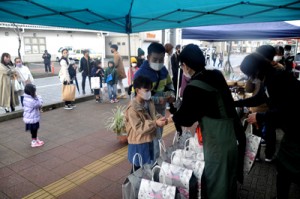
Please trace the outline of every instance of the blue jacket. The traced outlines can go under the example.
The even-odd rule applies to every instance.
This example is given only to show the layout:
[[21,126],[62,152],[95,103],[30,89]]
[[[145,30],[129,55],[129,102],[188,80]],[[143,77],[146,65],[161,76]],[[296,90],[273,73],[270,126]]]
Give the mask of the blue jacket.
[[[152,69],[149,65],[149,63],[146,59],[143,63],[139,69],[135,74],[134,77],[135,78],[141,75],[148,77],[152,82],[152,87],[155,94],[152,96],[152,100],[153,100],[157,110],[160,114],[164,114],[162,112],[165,108],[165,104],[160,104],[160,99],[161,97],[165,97],[165,91],[175,90],[174,89],[173,83],[171,78],[166,67],[163,67],[160,71],[156,71]],[[157,89],[155,89],[156,87],[157,82],[159,82]]]

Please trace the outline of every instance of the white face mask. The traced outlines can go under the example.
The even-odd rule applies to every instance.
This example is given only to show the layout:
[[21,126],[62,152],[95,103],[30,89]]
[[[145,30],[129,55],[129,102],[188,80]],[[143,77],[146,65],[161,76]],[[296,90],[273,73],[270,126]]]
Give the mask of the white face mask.
[[273,61],[278,62],[282,60],[282,56],[275,56],[273,59]]
[[150,62],[149,64],[152,69],[156,71],[157,71],[161,70],[164,66],[164,64],[162,63],[152,63]]
[[151,96],[151,91],[149,91],[145,92],[141,91],[141,97],[145,100],[150,100]]
[[136,63],[132,63],[132,67],[136,67],[138,65]]

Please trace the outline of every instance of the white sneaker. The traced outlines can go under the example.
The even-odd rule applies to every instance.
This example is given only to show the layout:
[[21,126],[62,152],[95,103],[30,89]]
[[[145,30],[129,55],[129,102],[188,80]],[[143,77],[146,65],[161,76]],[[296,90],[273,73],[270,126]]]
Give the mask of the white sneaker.
[[269,163],[273,161],[271,160],[273,159],[265,158],[265,162],[269,162]]
[[67,110],[72,110],[73,109],[71,105],[65,105],[64,109]]

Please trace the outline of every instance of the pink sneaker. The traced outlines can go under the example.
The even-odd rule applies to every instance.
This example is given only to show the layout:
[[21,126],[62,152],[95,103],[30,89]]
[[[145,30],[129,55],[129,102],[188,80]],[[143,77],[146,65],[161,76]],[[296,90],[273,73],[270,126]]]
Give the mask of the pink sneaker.
[[115,103],[119,102],[119,100],[117,99],[115,99],[114,102]]
[[39,147],[43,145],[44,143],[44,142],[36,140],[32,140],[31,145],[32,148]]
[[44,145],[44,141],[39,140],[39,138],[37,138],[36,141],[42,145]]
[[114,103],[114,100],[110,100],[110,103]]

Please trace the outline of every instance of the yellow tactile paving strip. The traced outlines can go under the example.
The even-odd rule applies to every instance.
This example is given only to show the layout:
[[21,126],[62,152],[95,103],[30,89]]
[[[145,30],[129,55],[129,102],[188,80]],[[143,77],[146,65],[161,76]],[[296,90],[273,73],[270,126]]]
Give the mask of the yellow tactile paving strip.
[[[24,197],[24,199],[48,199],[55,198],[67,192],[81,184],[87,181],[118,163],[119,163],[127,158],[127,146],[122,148],[84,167],[75,172],[72,173],[59,180],[48,185],[34,192],[29,195]],[[164,127],[163,137],[175,131],[174,124],[170,124]]]

